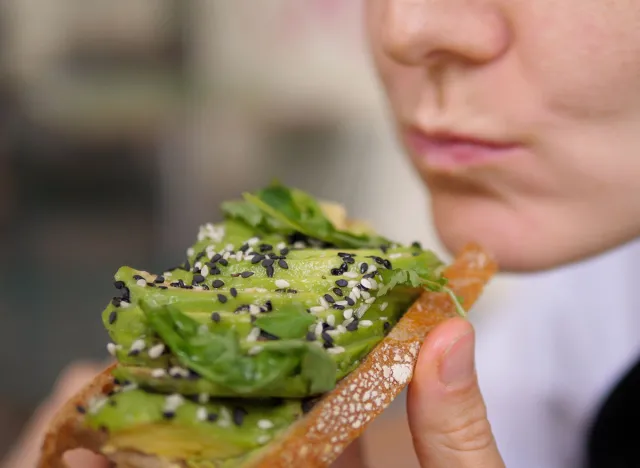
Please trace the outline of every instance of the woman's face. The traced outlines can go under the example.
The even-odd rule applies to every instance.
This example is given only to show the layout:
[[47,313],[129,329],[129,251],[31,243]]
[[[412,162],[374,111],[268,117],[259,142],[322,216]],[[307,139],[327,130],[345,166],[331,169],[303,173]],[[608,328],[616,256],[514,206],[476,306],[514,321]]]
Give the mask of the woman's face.
[[446,246],[455,251],[468,241],[478,241],[494,252],[505,269],[526,270],[546,268],[593,254],[640,236],[640,0],[365,0],[369,35],[376,64],[388,97],[401,140],[430,190],[436,227]]

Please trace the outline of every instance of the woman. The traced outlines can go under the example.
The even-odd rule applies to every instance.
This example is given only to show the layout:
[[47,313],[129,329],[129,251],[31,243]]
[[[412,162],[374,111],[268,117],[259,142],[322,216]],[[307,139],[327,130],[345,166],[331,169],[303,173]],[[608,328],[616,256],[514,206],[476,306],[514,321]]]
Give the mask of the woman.
[[[524,271],[546,270],[602,253],[640,237],[640,2],[629,0],[589,1],[572,0],[366,0],[366,18],[374,60],[381,77],[400,138],[431,193],[435,223],[442,241],[453,251],[472,239],[492,250],[505,270]],[[468,322],[454,318],[431,333],[425,342],[409,392],[408,412],[416,453],[423,468],[496,468],[505,466],[489,424],[474,365],[474,331]],[[640,388],[640,371],[630,371],[604,402],[584,443],[590,467],[640,466],[629,432],[618,431],[620,419],[634,411],[633,387]],[[358,466],[358,446],[343,458],[344,466]]]

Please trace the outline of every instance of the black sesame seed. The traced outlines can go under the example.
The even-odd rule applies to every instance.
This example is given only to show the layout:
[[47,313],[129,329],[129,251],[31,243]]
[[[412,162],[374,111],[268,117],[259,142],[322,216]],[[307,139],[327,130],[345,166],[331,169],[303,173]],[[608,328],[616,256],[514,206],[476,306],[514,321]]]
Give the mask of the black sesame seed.
[[219,313],[217,312],[213,312],[211,315],[211,320],[217,323],[219,323],[221,319],[221,317]]
[[335,301],[335,299],[330,294],[326,294],[323,296],[326,301],[330,303],[334,303]]
[[227,302],[227,297],[223,294],[218,294],[217,297],[220,302],[224,304],[225,303]]
[[81,414],[85,414],[86,412],[86,408],[81,405],[77,405],[76,408],[77,412]]
[[171,282],[170,285],[172,287],[178,287],[181,285],[177,282]]
[[225,283],[221,280],[217,279],[212,282],[212,287],[215,288],[219,288],[223,287]]
[[283,258],[279,259],[278,264],[281,268],[286,269],[288,269],[289,268],[287,263]]
[[336,328],[326,323],[328,322],[324,322],[323,321],[322,326],[323,331],[328,330],[333,330]]
[[333,337],[325,331],[324,330],[321,334],[322,339],[324,340],[324,346],[325,348],[329,348],[333,346]]
[[156,287],[156,284],[151,282],[147,282],[146,285],[149,287]]
[[196,257],[195,258],[196,262],[197,261],[203,258],[206,254],[204,251],[199,253],[198,253]]
[[385,254],[387,253],[389,247],[387,247],[389,246],[384,244],[380,246],[380,250]]
[[351,331],[356,331],[358,327],[358,320],[354,320],[351,322],[346,326],[346,330]]
[[212,422],[216,422],[218,419],[218,415],[214,413],[209,413],[207,416],[207,421]]
[[118,307],[120,307],[122,300],[122,299],[118,297],[114,297],[111,302],[113,306]]
[[233,421],[237,426],[241,426],[243,422],[245,417],[248,413],[244,408],[240,407],[234,407],[232,412],[233,416]]
[[355,305],[355,301],[349,296],[348,295],[345,299],[349,306],[351,306]]
[[260,330],[259,340],[263,341],[267,340],[268,341],[273,341],[281,339],[278,336],[271,334],[263,330]]
[[347,264],[353,264],[355,263],[355,259],[352,257],[348,257],[344,258],[344,263]]
[[338,256],[343,258],[350,257],[354,256],[354,254],[342,252],[338,252]]
[[201,285],[201,286],[203,290],[208,290],[210,289],[208,285],[204,284]]
[[228,267],[228,261],[225,259],[223,258],[219,260],[218,263],[226,267],[227,265]]
[[332,305],[333,309],[339,310],[343,310],[346,308],[343,306],[338,304],[334,304]]
[[[160,288],[158,289],[164,290],[168,289],[168,287],[163,285],[161,285],[157,287]],[[205,288],[208,289],[208,287]]]
[[365,262],[363,262],[360,267],[360,273],[363,274],[367,272],[368,268],[368,264]]
[[376,272],[370,272],[372,273],[368,273],[364,275],[363,274],[363,278],[370,279],[375,277],[376,276]]
[[373,256],[375,257],[371,257],[375,260],[375,262],[381,265],[385,262],[384,261],[381,257]]
[[273,250],[273,246],[268,244],[262,244],[259,246],[259,250],[262,252],[265,252]]
[[219,275],[221,273],[220,269],[216,266],[212,267],[214,268],[210,268],[210,275]]
[[131,302],[130,301],[130,290],[126,287],[125,286],[122,290],[121,297],[123,301]]
[[244,254],[249,249],[249,245],[246,243],[242,245],[239,250],[243,252]]
[[265,304],[265,305],[267,309],[267,311],[272,311],[273,309],[272,303],[271,300],[268,300]]
[[420,242],[416,241],[412,243],[412,247],[418,249],[422,250],[422,246]]
[[271,265],[270,265],[266,267],[266,272],[268,277],[271,278],[274,276],[275,271],[273,266]]
[[222,255],[218,253],[216,253],[211,259],[211,263],[215,263],[222,259]]
[[133,279],[137,281],[139,280],[143,280],[145,279],[141,276],[139,275],[135,275],[134,274]]
[[178,285],[180,288],[184,288],[185,286],[185,284],[183,280],[181,279],[178,280]]
[[269,258],[266,259],[262,261],[262,266],[266,268],[267,267],[273,265],[274,261],[273,259]]
[[193,277],[193,284],[199,284],[204,282],[205,281],[205,277],[203,275],[199,274],[195,274]]
[[345,272],[338,268],[332,268],[330,271],[331,275],[335,276],[339,276],[343,274]]
[[115,281],[114,284],[115,288],[118,289],[122,289],[125,285],[126,284],[122,281]]
[[285,247],[286,248],[281,249],[280,252],[281,255],[285,256],[289,253],[289,249]]
[[164,411],[162,414],[162,416],[166,419],[173,419],[175,416],[175,412],[169,411]]
[[111,324],[111,325],[115,323],[117,319],[117,311],[114,310],[110,312],[108,319],[109,324]]
[[245,271],[241,273],[242,278],[248,278],[255,274],[254,273],[254,272],[249,271]]
[[314,332],[308,332],[306,335],[306,340],[309,341],[315,341],[317,337],[316,336]]
[[342,287],[346,287],[348,285],[348,281],[344,279],[340,279],[335,282],[337,286]]
[[258,254],[254,256],[253,257],[251,261],[252,264],[256,264],[263,260],[266,257],[262,256],[264,255]]
[[245,305],[241,305],[235,309],[234,313],[239,313],[243,311],[248,311],[250,308],[248,304],[243,304]]
[[132,357],[136,356],[140,354],[140,350],[136,349],[129,351],[128,356]]
[[335,287],[332,291],[338,296],[343,296],[343,292],[341,288]]
[[230,290],[230,292],[231,296],[235,298],[235,296],[236,298],[238,293],[236,288],[232,287]]
[[385,333],[389,331],[391,327],[391,324],[387,321],[385,321],[383,325],[383,329]]

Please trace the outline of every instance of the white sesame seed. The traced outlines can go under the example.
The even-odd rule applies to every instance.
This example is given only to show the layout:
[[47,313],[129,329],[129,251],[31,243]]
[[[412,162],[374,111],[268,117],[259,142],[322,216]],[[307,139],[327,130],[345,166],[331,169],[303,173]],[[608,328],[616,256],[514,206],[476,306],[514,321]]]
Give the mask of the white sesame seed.
[[344,332],[342,332],[336,328],[337,329],[329,330],[324,331],[331,336],[334,337],[339,335],[343,333]]
[[145,347],[146,345],[144,340],[142,339],[136,339],[132,344],[130,348],[130,351],[142,351]]
[[329,304],[324,297],[320,297],[319,300],[320,305],[325,309],[327,309],[329,308]]
[[341,300],[343,301],[338,301],[337,300],[336,305],[344,306],[348,305],[348,302],[345,300]]
[[355,314],[357,318],[361,318],[368,309],[369,307],[369,305],[365,304],[361,306],[356,310]]
[[188,370],[177,366],[175,366],[170,369],[169,370],[169,374],[173,377],[187,377],[190,375],[189,374]]
[[368,274],[377,271],[377,267],[373,264],[370,264],[368,268],[366,273]]
[[243,258],[243,253],[242,251],[238,251],[235,256],[236,261],[241,261]]
[[265,434],[264,435],[260,435],[257,439],[257,443],[261,445],[263,445],[267,443],[271,440],[271,437],[269,435]]
[[196,412],[196,416],[199,421],[204,421],[207,419],[208,415],[207,409],[203,407],[199,407]]
[[388,306],[388,302],[385,302],[380,305],[380,311],[384,311],[387,307]]
[[128,308],[131,304],[129,302],[125,301],[121,301],[120,306],[122,308]]
[[193,256],[195,252],[193,248],[188,248],[186,254],[187,252],[187,256]]
[[353,317],[353,309],[347,309],[343,311],[343,315],[345,319],[349,319]]
[[344,325],[340,324],[337,326],[337,330],[341,333],[339,334],[346,333],[347,331]]
[[209,268],[206,264],[203,268],[202,266],[201,272],[202,276],[203,276],[205,277],[209,275]]
[[315,330],[315,332],[316,336],[322,335],[321,334],[323,330],[323,327],[322,322],[320,322],[316,325]]
[[294,248],[299,249],[303,249],[306,247],[306,243],[302,241],[296,241],[293,245]]
[[368,278],[364,278],[361,280],[361,284],[365,287],[369,289],[372,287],[371,283]]
[[168,278],[172,277],[172,272],[165,272],[164,271],[163,276],[165,276],[165,278]]
[[353,272],[346,272],[342,275],[348,278],[356,278],[358,277],[357,273]]
[[262,419],[257,422],[257,426],[261,429],[263,430],[267,430],[273,428],[274,426],[273,422],[267,419]]
[[361,293],[361,297],[365,300],[369,299],[371,296],[371,294],[370,293],[366,291],[362,291]]
[[231,424],[232,423],[228,420],[224,419],[219,419],[217,424],[221,427],[226,428],[230,426]]
[[345,348],[340,346],[336,346],[332,348],[328,348],[327,351],[330,354],[340,354],[344,352],[345,350]]
[[136,281],[136,284],[141,287],[145,287],[146,285],[146,281],[144,279],[140,279]]
[[230,243],[226,245],[225,248],[226,251],[230,252],[234,250],[234,245]]
[[165,349],[165,348],[164,344],[160,343],[153,346],[149,349],[148,354],[151,359],[155,359],[161,356]]
[[222,256],[223,259],[228,260],[230,256],[230,252],[226,251],[228,252],[224,252],[224,254]]
[[355,301],[360,298],[361,294],[361,291],[357,288],[353,288],[350,294],[350,297]]
[[401,257],[404,255],[401,253],[394,253],[387,256],[391,259],[396,259]]
[[98,412],[106,403],[109,399],[102,397],[104,398],[96,398],[90,401],[89,406],[89,413],[94,414]]
[[371,285],[370,289],[375,290],[378,288],[378,284],[375,279],[371,278],[369,281]]
[[367,299],[366,298],[365,303],[369,304],[373,304],[371,303],[375,302],[376,298],[375,297],[371,297]]
[[160,368],[156,368],[151,371],[151,376],[154,378],[161,378],[167,375],[165,369]]
[[113,343],[108,343],[107,346],[107,351],[108,351],[110,355],[115,356],[117,350],[119,349],[117,345]]
[[282,289],[291,287],[290,286],[290,284],[288,281],[281,279],[279,279],[275,281],[275,285],[279,288],[283,288]]
[[348,325],[355,320],[354,319],[353,317],[346,319],[343,323],[342,325],[346,327]]
[[253,246],[257,244],[259,242],[259,238],[257,237],[251,237],[247,242],[247,243],[249,246]]
[[388,317],[384,316],[379,317],[379,320],[382,321],[387,321],[388,319]]
[[179,394],[174,394],[167,396],[165,400],[165,409],[170,410],[174,410],[176,409],[184,403],[184,398]]
[[194,264],[194,268],[199,269],[201,269],[203,265],[203,264],[199,261]]
[[356,287],[358,283],[358,282],[354,280],[349,280],[347,284],[347,287],[352,288]]
[[282,250],[282,249],[286,248],[286,243],[282,242],[281,242],[277,244],[276,247],[278,250]]
[[260,307],[254,304],[250,304],[252,305],[249,305],[249,310],[250,314],[255,316],[259,314],[260,314],[261,310]]
[[362,320],[359,322],[359,326],[364,327],[369,327],[374,323],[370,320]]
[[333,315],[328,315],[326,319],[327,323],[331,326],[334,326],[335,324],[335,316]]
[[315,314],[321,313],[326,310],[325,307],[321,306],[314,306],[309,309],[310,313]]
[[248,354],[250,355],[254,355],[258,354],[263,350],[263,346],[256,345],[258,346],[253,346],[253,347],[249,349]]
[[247,341],[252,342],[256,341],[260,334],[260,329],[256,327],[254,327],[250,332],[247,337]]
[[209,402],[209,398],[210,398],[209,394],[205,393],[200,393],[198,396],[198,402],[201,404],[205,404]]

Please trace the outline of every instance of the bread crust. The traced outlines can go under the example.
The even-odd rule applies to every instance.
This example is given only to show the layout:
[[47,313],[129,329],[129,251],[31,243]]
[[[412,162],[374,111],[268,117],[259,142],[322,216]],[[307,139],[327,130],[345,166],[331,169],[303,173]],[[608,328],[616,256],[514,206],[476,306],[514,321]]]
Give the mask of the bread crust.
[[[425,292],[410,308],[382,342],[375,347],[356,370],[340,381],[334,390],[325,395],[306,416],[292,425],[290,429],[259,452],[245,464],[245,468],[288,468],[294,466],[303,466],[311,468],[326,468],[356,439],[362,434],[371,421],[383,412],[410,382],[421,345],[428,332],[440,323],[457,315],[455,305],[446,293]],[[98,452],[106,440],[104,434],[83,427],[81,414],[77,410],[77,405],[86,406],[91,397],[111,390],[113,383],[110,366],[64,405],[52,423],[45,438],[38,468],[67,468],[62,459],[66,451],[81,447]],[[477,245],[472,244],[463,249],[444,273],[449,281],[448,286],[462,301],[468,311],[480,295],[485,285],[498,269],[493,259]],[[121,452],[110,457],[119,466],[143,468],[167,466],[164,462],[142,454],[128,456]]]

